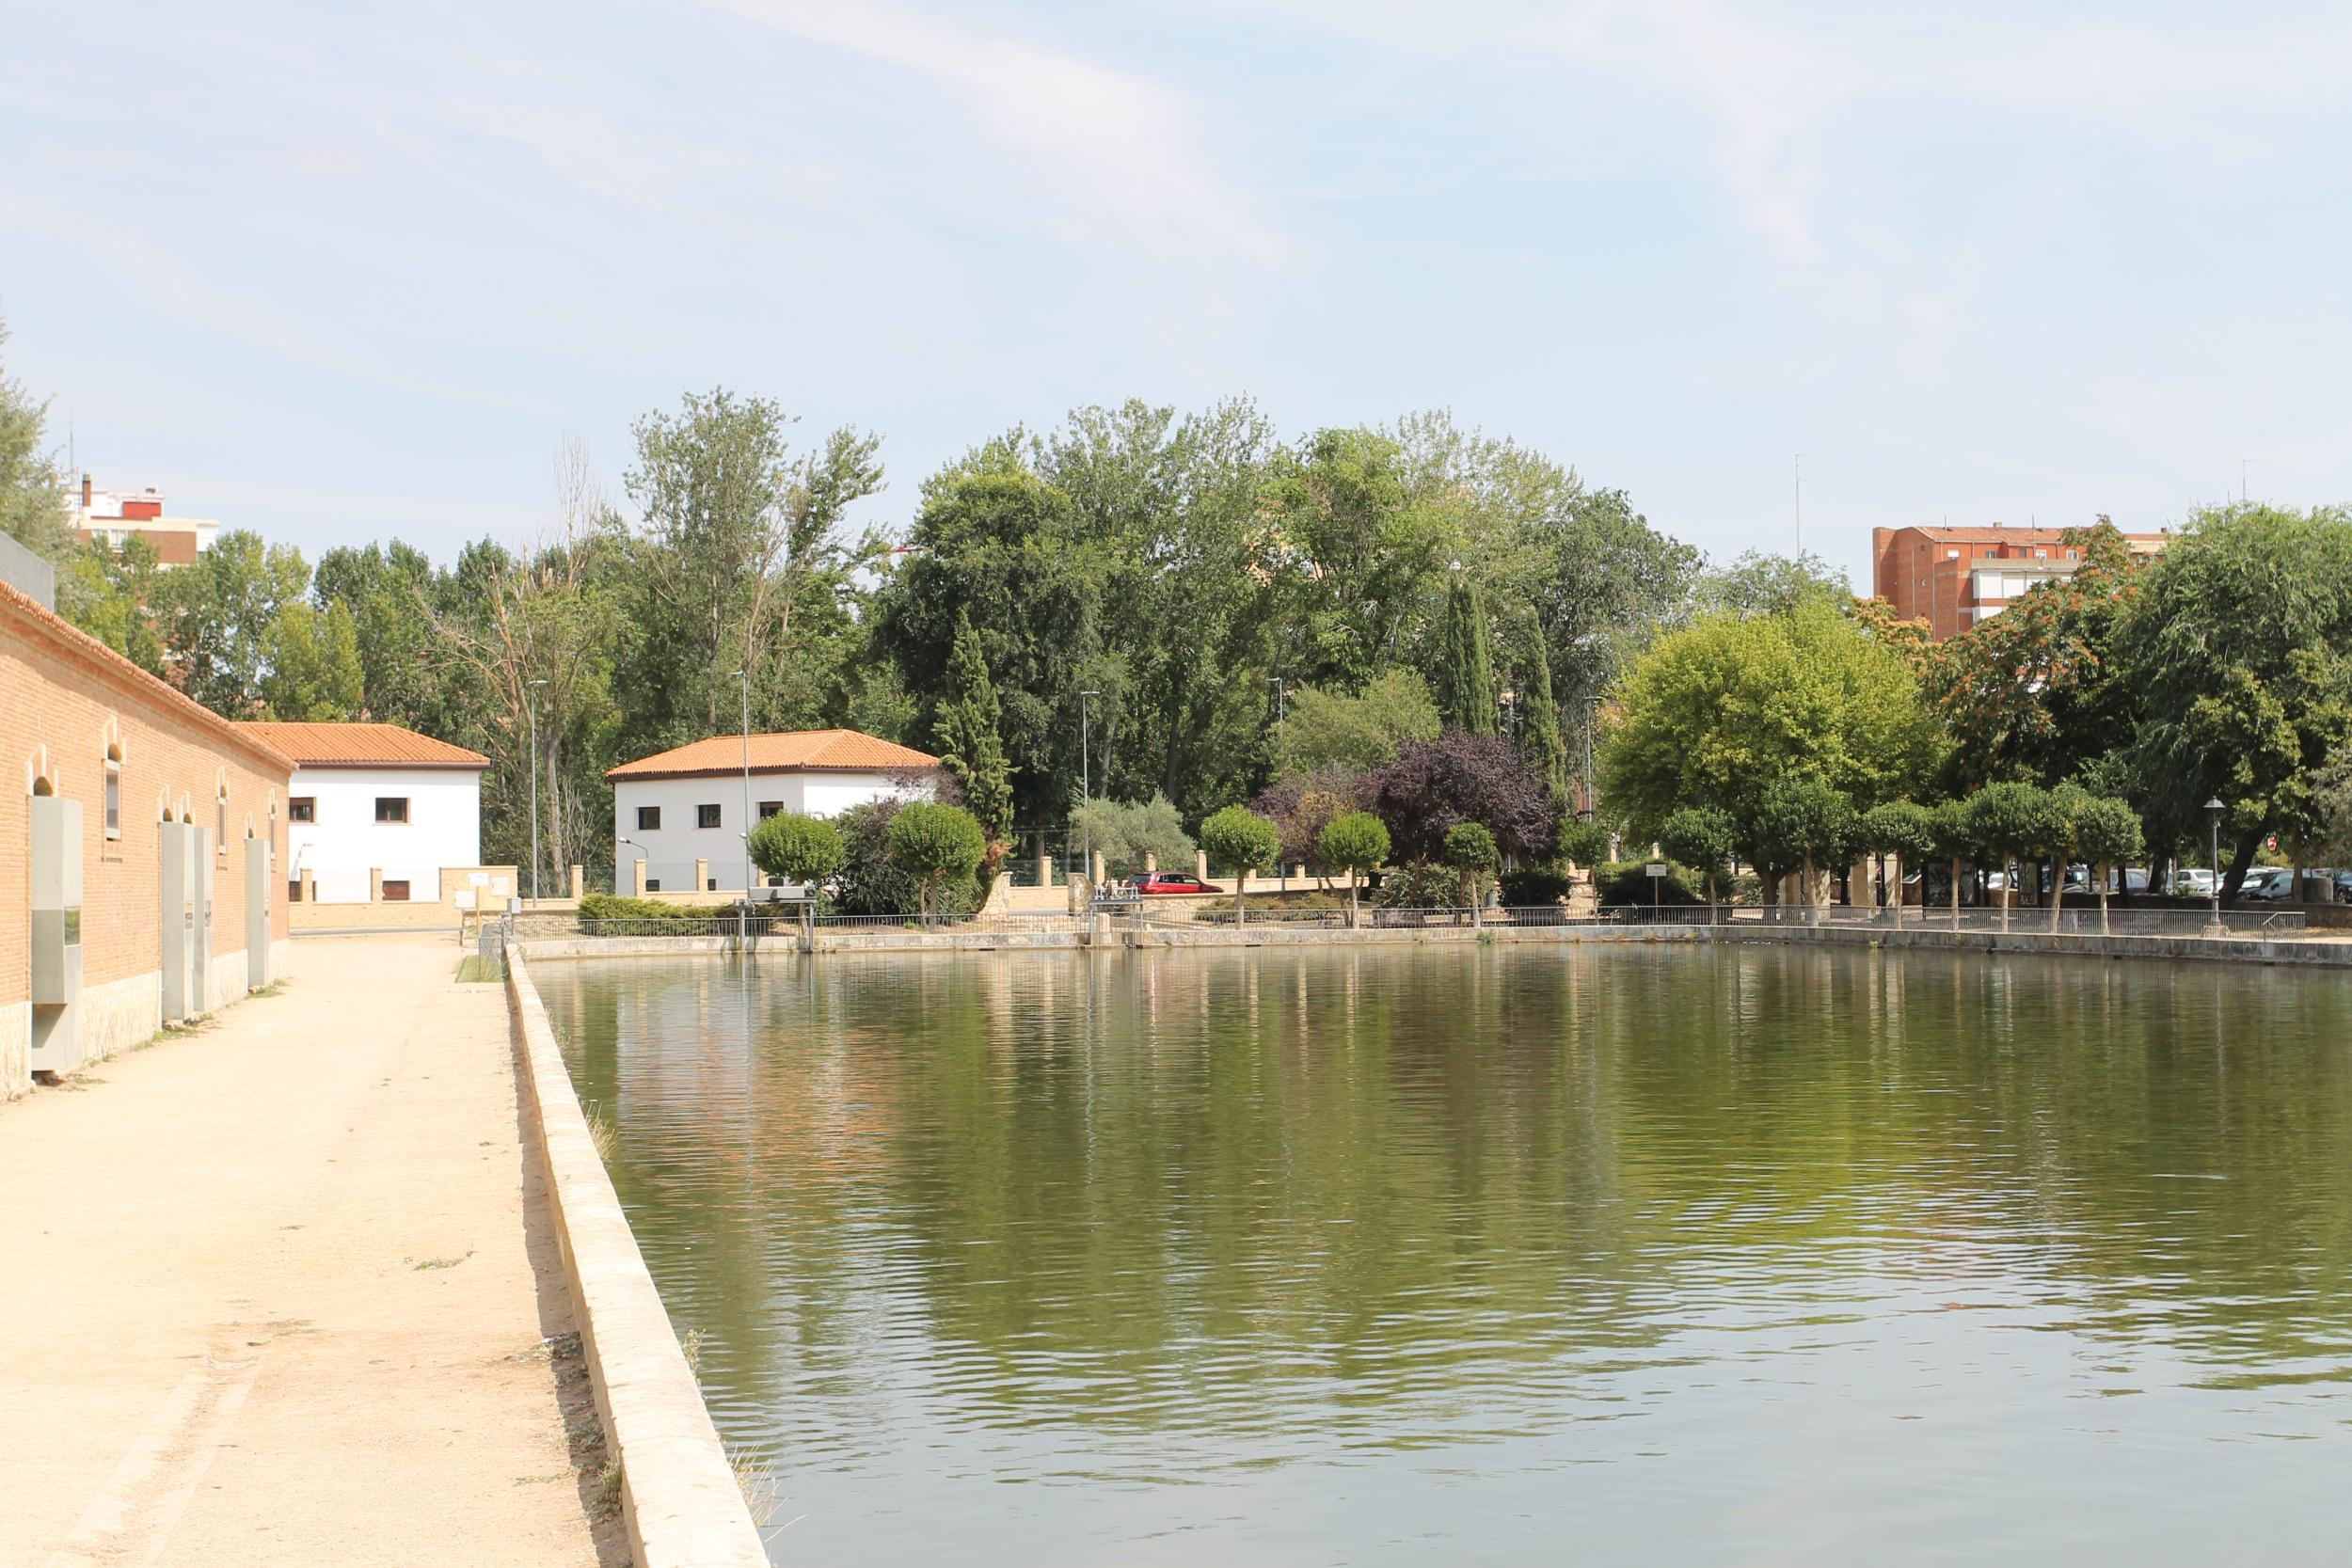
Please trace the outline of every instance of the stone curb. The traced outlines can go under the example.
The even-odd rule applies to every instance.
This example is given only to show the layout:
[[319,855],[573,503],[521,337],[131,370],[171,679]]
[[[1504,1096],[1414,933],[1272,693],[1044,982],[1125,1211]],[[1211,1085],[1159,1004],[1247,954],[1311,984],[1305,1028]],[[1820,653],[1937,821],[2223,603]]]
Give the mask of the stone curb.
[[521,1046],[523,1087],[539,1124],[555,1227],[609,1452],[620,1466],[624,1522],[636,1568],[767,1568],[768,1560],[755,1522],[593,1140],[522,952],[509,948],[507,993]]

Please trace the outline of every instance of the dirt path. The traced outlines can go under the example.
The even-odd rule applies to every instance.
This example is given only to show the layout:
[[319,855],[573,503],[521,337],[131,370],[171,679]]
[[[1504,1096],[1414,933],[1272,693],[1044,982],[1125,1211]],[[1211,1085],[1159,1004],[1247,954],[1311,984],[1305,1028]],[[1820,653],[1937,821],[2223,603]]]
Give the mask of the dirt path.
[[86,1087],[41,1090],[0,1113],[0,1563],[54,1568],[164,1563],[178,1567],[617,1563],[625,1553],[600,1505],[593,1425],[538,1181],[521,1140],[502,988],[453,982],[457,949],[443,937],[303,941],[281,992],[235,1006],[195,1032],[91,1068]]

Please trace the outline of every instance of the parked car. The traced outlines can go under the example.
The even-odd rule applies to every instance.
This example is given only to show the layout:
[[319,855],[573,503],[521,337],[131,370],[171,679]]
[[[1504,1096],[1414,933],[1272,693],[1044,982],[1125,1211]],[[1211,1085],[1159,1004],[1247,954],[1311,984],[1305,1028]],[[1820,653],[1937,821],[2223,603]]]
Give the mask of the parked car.
[[2285,900],[2293,896],[2294,889],[2294,873],[2291,867],[2255,867],[2249,870],[2241,884],[2239,897],[2257,900]]
[[2176,871],[2169,890],[2175,896],[2212,897],[2216,889],[2215,873],[2209,868],[2181,868]]
[[2352,870],[2344,870],[2336,872],[2333,881],[2335,901],[2345,904],[2352,904]]
[[1205,882],[1191,874],[1176,872],[1153,872],[1132,878],[1130,885],[1136,894],[1142,895],[1213,895],[1226,892],[1222,887]]

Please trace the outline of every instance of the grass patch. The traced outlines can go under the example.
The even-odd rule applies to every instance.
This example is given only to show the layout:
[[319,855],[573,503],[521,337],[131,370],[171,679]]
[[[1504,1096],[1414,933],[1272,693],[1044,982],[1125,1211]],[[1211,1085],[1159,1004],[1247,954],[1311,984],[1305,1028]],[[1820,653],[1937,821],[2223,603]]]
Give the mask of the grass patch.
[[476,954],[462,958],[456,971],[456,980],[462,983],[485,983],[503,982],[506,977],[506,966],[502,958],[490,958]]
[[473,1253],[469,1253],[457,1257],[429,1259],[413,1264],[413,1272],[424,1272],[444,1270],[455,1267],[471,1257]]
[[680,1340],[680,1349],[691,1372],[699,1377],[704,1339],[703,1331],[698,1327],[690,1330]]
[[615,1132],[605,1117],[600,1102],[591,1101],[583,1107],[583,1117],[590,1139],[600,1162],[610,1166],[615,1145]]

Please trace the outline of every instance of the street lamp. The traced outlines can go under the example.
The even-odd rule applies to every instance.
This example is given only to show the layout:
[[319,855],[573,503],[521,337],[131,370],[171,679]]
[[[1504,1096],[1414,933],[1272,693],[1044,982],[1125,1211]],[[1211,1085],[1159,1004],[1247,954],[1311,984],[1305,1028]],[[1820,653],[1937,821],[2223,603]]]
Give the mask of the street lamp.
[[[1101,694],[1095,690],[1082,690],[1080,694],[1082,709],[1082,805],[1090,805],[1090,714],[1089,700]],[[1094,880],[1091,858],[1090,814],[1082,813],[1082,840],[1085,857],[1085,876],[1090,891],[1093,887]]]
[[1584,820],[1593,820],[1597,810],[1597,782],[1595,778],[1594,736],[1597,710],[1601,699],[1597,695],[1588,695],[1585,700],[1586,707],[1584,759],[1585,806],[1582,814]]
[[548,679],[532,679],[526,683],[526,705],[530,716],[531,753],[529,765],[531,806],[532,897],[534,907],[541,897],[539,876],[541,856],[540,851],[537,775],[539,763],[536,740],[535,702],[531,695],[531,689],[550,685]]
[[745,883],[742,902],[739,907],[739,948],[746,946],[748,938],[748,907],[753,894],[753,870],[750,847],[751,805],[749,732],[749,692],[747,669],[739,669],[734,674],[740,682],[742,705],[742,814],[740,821],[740,835],[743,841]]
[[2212,878],[2210,901],[2213,924],[2217,928],[2222,925],[2220,908],[2220,879],[2218,856],[2218,827],[2225,806],[2217,796],[2210,799],[2204,805],[2210,816],[2211,832],[2211,850],[2209,861]]

